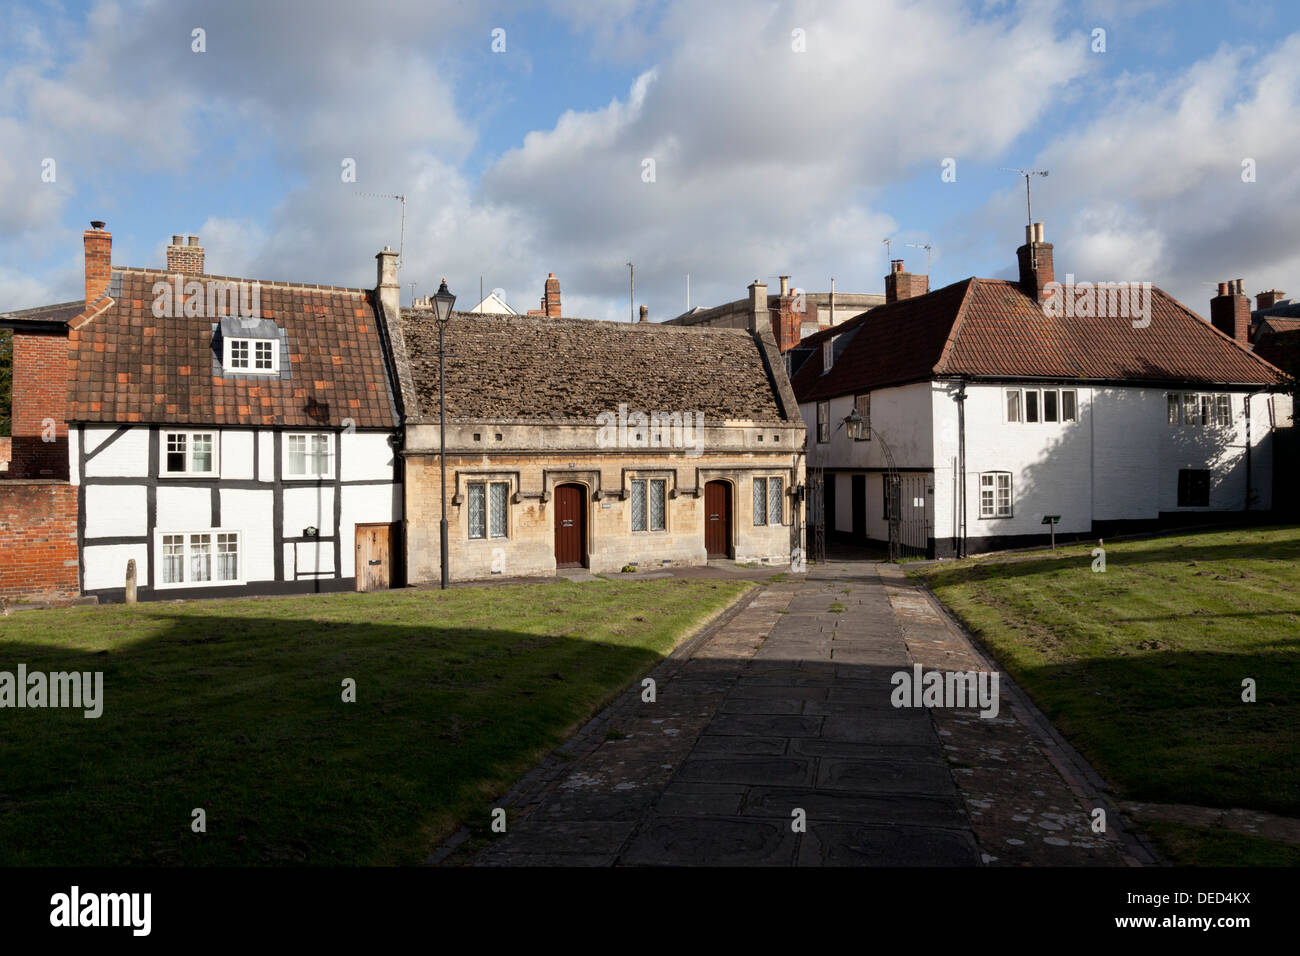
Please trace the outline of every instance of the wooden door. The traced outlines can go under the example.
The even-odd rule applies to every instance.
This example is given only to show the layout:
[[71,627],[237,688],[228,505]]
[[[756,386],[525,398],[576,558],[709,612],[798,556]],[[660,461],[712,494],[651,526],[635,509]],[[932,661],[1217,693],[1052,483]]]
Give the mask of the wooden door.
[[705,538],[707,557],[712,558],[730,557],[731,525],[732,508],[729,482],[716,480],[707,483],[705,487]]
[[356,587],[358,591],[387,590],[391,585],[393,532],[390,524],[364,524],[356,526]]
[[555,553],[558,568],[586,566],[586,518],[585,487],[575,484],[564,484],[556,487],[554,496],[555,528]]
[[860,544],[865,542],[867,536],[866,519],[866,475],[852,475],[851,482],[852,500],[851,504],[852,524],[852,536],[854,544]]

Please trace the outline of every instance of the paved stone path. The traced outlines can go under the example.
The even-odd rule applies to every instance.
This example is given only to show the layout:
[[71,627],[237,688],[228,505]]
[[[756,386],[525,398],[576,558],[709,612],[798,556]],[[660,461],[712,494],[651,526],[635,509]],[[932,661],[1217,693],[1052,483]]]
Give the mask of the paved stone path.
[[1012,687],[1013,705],[993,720],[979,719],[977,711],[892,707],[890,675],[919,661],[929,669],[984,669],[989,666],[954,627],[903,577],[866,561],[825,565],[768,586],[728,620],[653,671],[657,699],[647,703],[635,686],[504,799],[510,828],[474,858],[477,865],[842,865],[1121,864],[1141,861],[1143,849],[1118,831],[1118,812],[1104,836],[1091,833],[1088,812],[1103,784],[1070,752],[1033,723],[1035,712]]

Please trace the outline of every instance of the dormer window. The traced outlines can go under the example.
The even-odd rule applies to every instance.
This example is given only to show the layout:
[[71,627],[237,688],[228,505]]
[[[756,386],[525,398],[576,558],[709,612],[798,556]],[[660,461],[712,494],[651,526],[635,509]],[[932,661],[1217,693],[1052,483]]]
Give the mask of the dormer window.
[[834,361],[834,352],[832,340],[828,337],[822,344],[822,374],[828,373],[832,368]]
[[224,363],[227,370],[258,374],[274,374],[279,372],[279,341],[271,339],[239,338],[226,338]]

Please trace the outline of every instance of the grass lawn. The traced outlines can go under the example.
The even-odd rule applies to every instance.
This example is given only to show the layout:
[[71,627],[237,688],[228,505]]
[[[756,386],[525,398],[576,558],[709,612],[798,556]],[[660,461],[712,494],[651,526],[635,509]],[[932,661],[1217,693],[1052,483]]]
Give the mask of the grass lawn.
[[[1201,533],[1106,544],[1106,572],[1092,572],[1091,545],[1060,548],[1055,555],[1040,553],[968,559],[911,569],[968,626],[1061,730],[1126,798],[1156,802],[1256,809],[1300,818],[1300,528],[1267,528]],[[1244,678],[1257,681],[1257,703],[1242,702]],[[1183,832],[1178,841],[1194,842]]]
[[[104,715],[87,720],[80,710],[0,709],[0,865],[418,864],[466,819],[487,819],[494,798],[585,720],[752,585],[741,581],[661,579],[646,581],[565,582],[431,591],[151,604],[22,612],[0,620],[0,671],[103,671]],[[206,811],[207,833],[190,832],[193,809]],[[343,679],[356,680],[356,703],[342,702]]]

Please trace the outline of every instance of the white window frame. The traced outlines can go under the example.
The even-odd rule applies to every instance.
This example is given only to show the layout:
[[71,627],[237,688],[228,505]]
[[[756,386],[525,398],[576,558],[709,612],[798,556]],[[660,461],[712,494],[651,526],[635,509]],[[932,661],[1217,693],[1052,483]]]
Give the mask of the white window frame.
[[[830,401],[820,401],[816,403],[816,443],[829,443],[830,437]],[[823,419],[823,410],[825,413]]]
[[860,434],[856,441],[871,441],[871,392],[857,394],[854,397],[854,409],[863,419]]
[[[156,531],[154,544],[155,590],[203,587],[222,587],[241,586],[246,584],[244,557],[245,540],[241,530],[229,528],[212,528],[191,530],[169,529]],[[164,556],[164,543],[169,537],[181,536],[181,581],[165,582],[166,563]],[[220,568],[219,547],[229,542],[222,542],[220,538],[233,535],[236,555],[236,577],[225,581],[217,579]],[[196,545],[203,543],[204,538],[209,549],[210,571],[207,580],[194,580],[192,574]]]
[[[474,541],[509,540],[512,521],[510,511],[512,493],[510,480],[484,478],[466,481],[465,506],[468,539]],[[484,535],[476,535],[470,523],[470,497],[474,492],[474,487],[481,487],[483,495],[483,509]],[[504,528],[494,524],[491,507],[493,490],[497,486],[504,487],[506,506],[504,519],[505,523]]]
[[[282,479],[288,481],[309,481],[332,480],[335,474],[337,455],[337,436],[331,432],[309,431],[293,431],[282,434]],[[326,470],[319,474],[307,472],[300,474],[294,473],[291,469],[293,439],[303,438],[307,444],[304,454],[304,462],[310,462],[314,456],[311,452],[313,440],[320,437],[326,438]]]
[[[1000,471],[979,473],[979,519],[997,519],[1014,517],[1014,503],[1012,477],[1010,472]],[[1006,506],[1003,512],[998,494],[1003,490],[1001,478],[1005,478]],[[992,491],[992,506],[986,509],[985,496],[986,487]]]
[[[216,429],[167,429],[160,432],[158,473],[161,478],[216,477],[220,475],[220,432]],[[194,436],[205,436],[211,439],[211,469],[204,471],[193,469]],[[185,436],[185,469],[180,471],[173,471],[168,468],[169,450],[174,436]]]
[[821,374],[825,375],[832,369],[834,362],[834,356],[833,339],[829,336],[822,344],[822,362],[823,366]]
[[[280,371],[280,339],[240,337],[223,337],[223,364],[225,369],[243,374],[266,375],[278,375]],[[257,368],[259,344],[269,346],[271,364],[269,368]],[[236,342],[247,346],[247,364],[237,364],[234,354]]]
[[[1078,388],[1008,388],[1003,391],[1003,414],[1005,423],[1040,425],[1055,425],[1077,423],[1079,411]],[[1074,416],[1069,418],[1065,417],[1065,394],[1074,394]],[[1047,419],[1047,393],[1055,394],[1055,418]],[[1033,399],[1035,419],[1031,422],[1028,417],[1031,394]],[[1013,395],[1016,400],[1016,415],[1012,416],[1010,404]]]
[[1233,423],[1232,393],[1200,392],[1172,392],[1167,392],[1167,423],[1172,426],[1179,425],[1205,427],[1231,427]]

